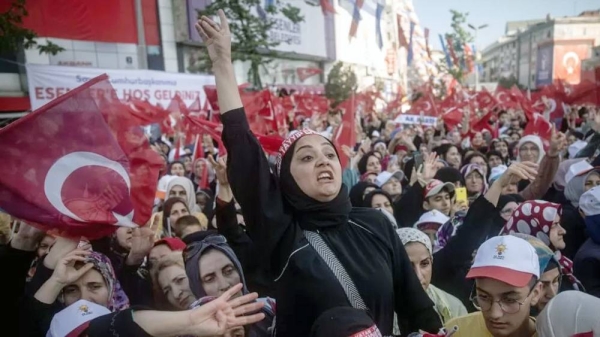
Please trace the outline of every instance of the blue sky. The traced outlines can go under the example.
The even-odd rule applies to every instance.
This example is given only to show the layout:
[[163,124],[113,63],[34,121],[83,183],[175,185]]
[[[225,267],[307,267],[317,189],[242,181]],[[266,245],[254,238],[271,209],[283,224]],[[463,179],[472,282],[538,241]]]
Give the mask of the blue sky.
[[506,21],[512,21],[545,18],[548,13],[553,17],[572,16],[585,10],[600,9],[600,0],[412,0],[422,26],[430,29],[430,39],[433,49],[441,49],[437,36],[451,30],[451,19],[450,8],[463,12],[470,12],[468,21],[476,27],[487,23],[489,26],[478,33],[477,45],[480,51],[504,34]]

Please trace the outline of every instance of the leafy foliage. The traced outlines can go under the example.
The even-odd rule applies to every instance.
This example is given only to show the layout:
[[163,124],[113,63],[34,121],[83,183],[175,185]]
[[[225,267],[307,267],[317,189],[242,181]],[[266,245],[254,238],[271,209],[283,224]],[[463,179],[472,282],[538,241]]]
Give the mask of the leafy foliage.
[[[468,12],[462,13],[455,10],[450,10],[452,17],[452,24],[451,22],[452,31],[444,35],[447,41],[449,37],[452,42],[452,47],[459,63],[458,65],[454,65],[449,68],[444,58],[437,66],[438,70],[448,73],[461,84],[466,74],[465,71],[466,66],[464,65],[465,59],[465,54],[464,45],[474,42],[474,37],[466,27],[469,14]],[[450,49],[450,45],[446,48]]]
[[508,77],[503,77],[499,79],[498,84],[500,86],[504,88],[509,89],[516,85],[519,89],[523,90],[527,89],[526,87],[519,84],[518,81],[519,80],[515,77],[516,76],[512,74]]
[[[248,81],[256,89],[262,88],[262,83],[259,71],[261,66],[270,62],[277,54],[273,49],[281,43],[270,39],[269,32],[280,20],[272,16],[281,13],[295,25],[304,20],[299,8],[283,3],[279,0],[275,0],[272,5],[262,9],[262,0],[215,0],[202,11],[197,12],[199,17],[203,15],[211,17],[216,15],[218,10],[222,9],[228,19],[232,37],[232,61],[245,61],[250,62],[250,68],[247,75]],[[208,54],[204,53],[197,70],[209,72],[212,67]],[[253,13],[259,12],[258,16]]]
[[336,109],[339,104],[351,97],[352,94],[356,93],[358,87],[356,75],[352,69],[348,67],[344,68],[344,64],[341,62],[337,62],[330,71],[327,78],[327,82],[325,85],[325,95],[330,100],[332,109]]
[[49,41],[45,44],[38,44],[34,39],[38,36],[34,31],[22,27],[24,17],[29,16],[25,6],[25,0],[13,0],[9,9],[5,12],[0,14],[0,53],[10,53],[18,51],[20,47],[27,49],[36,47],[40,54],[50,54],[55,55],[65,49]]

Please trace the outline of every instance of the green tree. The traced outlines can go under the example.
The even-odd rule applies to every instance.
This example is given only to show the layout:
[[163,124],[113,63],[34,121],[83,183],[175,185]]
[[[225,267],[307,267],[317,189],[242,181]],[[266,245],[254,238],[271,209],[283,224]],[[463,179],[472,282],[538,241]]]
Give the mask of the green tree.
[[[218,10],[222,9],[228,19],[232,37],[232,61],[250,62],[250,68],[247,75],[248,81],[256,89],[262,88],[262,82],[260,76],[260,67],[270,62],[277,54],[273,49],[281,43],[270,38],[269,33],[272,27],[278,23],[273,15],[281,13],[294,24],[298,24],[304,20],[299,8],[283,3],[279,0],[274,0],[272,5],[262,8],[262,0],[215,0],[203,10],[198,12],[198,17],[205,15],[210,17],[216,15]],[[197,67],[198,71],[210,72],[212,66],[207,52],[203,54]],[[255,10],[264,15],[255,16]]]
[[519,80],[515,77],[516,76],[512,74],[508,77],[503,77],[498,80],[498,85],[504,88],[509,89],[516,85],[519,89],[523,90],[527,89],[526,87],[519,84],[518,81]]
[[331,109],[335,110],[339,104],[350,98],[352,94],[356,93],[358,87],[356,75],[352,69],[344,66],[343,62],[337,62],[332,68],[327,77],[327,81],[325,85],[325,96],[331,101]]
[[[469,14],[468,12],[464,13],[454,10],[450,10],[452,17],[452,21],[451,25],[452,31],[444,35],[447,42],[449,38],[457,60],[459,64],[457,65],[453,64],[452,67],[448,67],[445,58],[437,65],[438,70],[449,74],[455,78],[460,83],[462,83],[466,74],[465,70],[465,52],[464,48],[465,44],[473,43],[474,39],[471,33],[466,27]],[[449,51],[451,46],[446,46]]]
[[55,55],[65,49],[49,41],[45,44],[38,44],[35,40],[37,34],[32,30],[22,27],[24,17],[29,16],[25,6],[25,0],[13,0],[9,9],[5,12],[0,14],[0,53],[11,53],[16,52],[22,47],[26,49],[33,48],[37,48],[40,54],[45,53]]

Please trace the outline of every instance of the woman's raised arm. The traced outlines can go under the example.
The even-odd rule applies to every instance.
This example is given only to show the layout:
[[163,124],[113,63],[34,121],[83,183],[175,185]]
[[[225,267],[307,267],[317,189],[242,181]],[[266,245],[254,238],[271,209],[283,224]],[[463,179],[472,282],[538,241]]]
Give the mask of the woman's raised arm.
[[273,251],[284,233],[292,222],[292,218],[284,212],[283,200],[276,179],[271,173],[269,164],[260,144],[251,131],[245,114],[239,93],[231,60],[231,35],[224,12],[219,9],[220,25],[203,16],[196,26],[201,36],[206,43],[213,66],[213,70],[216,80],[218,98],[223,126],[223,142],[227,150],[227,174],[235,199],[240,204],[249,235],[261,250],[261,255],[271,257]]
[[220,25],[216,23],[206,16],[202,16],[200,20],[196,23],[196,27],[208,50],[213,67],[216,82],[218,97],[219,108],[222,115],[226,113],[243,107],[236,80],[231,58],[231,33],[229,28],[228,21],[223,11],[219,10]]

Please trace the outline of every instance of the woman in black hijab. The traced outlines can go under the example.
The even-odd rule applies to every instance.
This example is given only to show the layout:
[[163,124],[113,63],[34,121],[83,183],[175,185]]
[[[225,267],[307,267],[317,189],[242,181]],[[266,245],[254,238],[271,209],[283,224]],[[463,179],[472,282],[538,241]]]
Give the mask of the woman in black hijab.
[[[271,174],[268,162],[259,143],[249,127],[239,93],[231,60],[231,38],[225,14],[219,9],[221,27],[204,15],[197,25],[200,35],[206,43],[212,61],[223,125],[223,140],[228,152],[228,174],[234,195],[241,206],[249,234],[260,248],[270,275],[275,279],[277,304],[276,334],[283,336],[308,336],[312,325],[323,312],[339,306],[353,307],[367,310],[384,336],[392,334],[394,311],[398,316],[403,331],[438,331],[442,324],[431,301],[423,290],[412,268],[405,250],[386,217],[376,210],[365,208],[351,208],[347,187],[342,184],[342,171],[337,152],[332,143],[316,132],[309,130],[298,131],[285,140],[280,149],[275,172]],[[332,263],[341,268],[334,273]]]
[[353,207],[371,207],[369,206],[365,206],[363,202],[366,195],[370,192],[374,190],[380,188],[376,184],[365,181],[361,181],[356,184],[351,188],[349,193],[350,201]]

